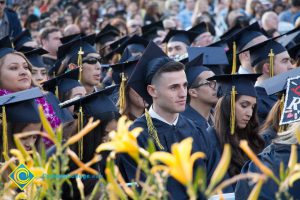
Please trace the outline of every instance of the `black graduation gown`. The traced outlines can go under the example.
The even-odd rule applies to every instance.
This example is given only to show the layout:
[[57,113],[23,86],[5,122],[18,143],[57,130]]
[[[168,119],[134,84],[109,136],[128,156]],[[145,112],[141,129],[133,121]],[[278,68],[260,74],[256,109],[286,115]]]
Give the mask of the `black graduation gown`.
[[273,128],[269,127],[269,128],[265,130],[265,131],[261,133],[261,135],[265,143],[265,147],[266,147],[271,144],[273,139],[277,136],[277,133]]
[[[264,151],[257,156],[262,162],[262,163],[268,167],[274,172],[275,176],[279,177],[279,170],[280,162],[284,162],[285,170],[288,164],[291,151],[291,145],[277,144],[271,144],[263,150]],[[275,194],[278,190],[278,186],[273,180],[269,178],[266,183],[263,184],[260,194],[258,199],[268,200],[272,200],[276,199]],[[252,190],[254,185],[246,180],[242,180],[237,183],[235,190],[235,196],[236,200],[242,200],[247,199]],[[261,172],[252,161],[248,161],[242,168],[241,173],[249,173],[247,172],[261,173]],[[300,181],[296,181],[291,189],[289,187],[289,194],[295,199],[300,199]],[[298,163],[300,160],[300,149],[299,144],[297,148],[298,158]],[[285,199],[282,195],[280,199]]]
[[59,107],[59,103],[60,103],[56,96],[53,93],[49,92],[44,96],[49,104],[51,104],[56,115],[61,121],[63,123],[69,122],[73,120],[73,116],[72,115],[68,109],[64,108],[63,109]]
[[[215,131],[214,127],[208,127],[207,132],[208,138],[211,143],[211,144],[215,149],[216,153],[215,154],[218,159],[217,161],[216,159],[216,163],[219,163],[220,160],[222,155],[222,150],[221,146],[217,137],[216,130]],[[227,186],[229,187],[225,188],[223,192],[226,193],[230,193],[234,192],[234,189],[235,185],[231,185],[233,186]],[[226,173],[223,179],[224,180],[231,178],[229,177],[231,176],[227,173]]]
[[258,115],[260,124],[262,124],[265,120],[273,106],[277,100],[278,99],[276,95],[272,95],[268,96],[264,88],[262,87],[256,86],[255,88],[257,93],[258,99],[257,97]]
[[[170,125],[163,122],[157,119],[152,118],[153,123],[157,131],[160,142],[165,149],[162,151],[171,152],[171,148],[172,144],[177,143],[188,137],[193,137],[193,142],[192,153],[200,151],[205,153],[207,158],[203,160],[199,160],[195,162],[195,166],[200,166],[205,168],[207,172],[208,181],[210,179],[215,168],[217,164],[215,161],[219,159],[215,154],[214,147],[210,145],[207,139],[207,133],[202,129],[198,127],[190,120],[180,114],[176,125]],[[118,164],[120,171],[124,177],[125,181],[130,182],[135,179],[136,171],[136,163],[127,155],[123,154],[118,157]],[[188,199],[186,192],[186,188],[178,182],[171,177],[167,182],[167,189],[169,193],[169,199]],[[147,124],[146,119],[144,115],[135,120],[131,128],[139,127],[143,127],[143,132],[139,135],[138,140],[139,145],[147,150],[149,136]],[[143,174],[142,180],[145,180],[145,176]],[[199,199],[203,199],[202,195]],[[156,149],[160,150],[159,149],[156,145]]]
[[198,126],[205,130],[209,127],[208,124],[207,120],[199,113],[189,105],[187,103],[185,111],[181,113],[182,115],[191,120]]

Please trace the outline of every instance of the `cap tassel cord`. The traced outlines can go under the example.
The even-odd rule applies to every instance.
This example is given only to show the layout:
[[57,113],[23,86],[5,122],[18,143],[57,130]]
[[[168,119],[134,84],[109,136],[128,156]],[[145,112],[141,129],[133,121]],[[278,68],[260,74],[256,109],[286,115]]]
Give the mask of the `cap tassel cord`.
[[[283,94],[280,101],[280,112],[279,117],[280,119],[283,111],[284,105],[285,95]],[[278,132],[283,132],[285,130],[285,126],[284,125],[280,125],[282,126],[279,126]]]
[[58,86],[56,86],[55,89],[55,95],[59,100],[59,97]]
[[124,113],[126,105],[125,90],[125,84],[127,80],[125,76],[125,75],[124,71],[122,74],[121,72],[121,82],[119,90],[119,111],[121,114]]
[[235,100],[237,92],[234,85],[233,87],[232,85],[231,98],[231,108],[230,123],[230,133],[233,135],[235,131]]
[[82,59],[84,52],[82,51],[82,47],[80,47],[80,50],[78,52],[78,57],[77,64],[79,68],[79,80],[81,83],[82,79],[82,72],[83,68],[82,63]]
[[3,132],[2,130],[3,138],[3,153],[6,155],[8,151],[8,144],[7,129],[7,124],[6,111],[5,106],[2,106],[2,126]]
[[269,76],[272,77],[274,76],[274,56],[273,49],[271,49],[269,54],[270,66],[269,72],[270,72]]
[[164,148],[160,142],[158,136],[157,131],[153,124],[153,122],[149,113],[147,109],[145,109],[145,115],[147,123],[148,131],[148,132],[153,139],[154,139],[160,150],[164,150]]
[[236,53],[236,42],[233,42],[233,57],[232,70],[231,74],[236,74],[236,62],[237,58]]
[[[81,105],[79,109],[78,124],[78,133],[83,127],[83,111]],[[78,143],[78,147],[79,157],[81,161],[83,158],[83,138],[81,138]]]

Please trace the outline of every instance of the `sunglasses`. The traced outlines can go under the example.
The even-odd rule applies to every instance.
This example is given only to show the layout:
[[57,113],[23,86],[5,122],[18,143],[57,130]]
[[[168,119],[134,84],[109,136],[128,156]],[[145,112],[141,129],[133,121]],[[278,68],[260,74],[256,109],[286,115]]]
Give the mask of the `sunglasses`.
[[83,63],[92,64],[96,64],[98,61],[100,63],[102,59],[102,58],[89,57],[85,57],[85,59],[84,57],[82,61]]

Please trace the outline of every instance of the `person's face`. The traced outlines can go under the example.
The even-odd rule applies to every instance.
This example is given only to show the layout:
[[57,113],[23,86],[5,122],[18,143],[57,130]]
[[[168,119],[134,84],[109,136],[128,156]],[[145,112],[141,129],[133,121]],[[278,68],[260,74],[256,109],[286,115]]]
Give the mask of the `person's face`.
[[172,3],[174,4],[170,5],[170,11],[174,13],[178,14],[180,10],[180,7],[178,3]]
[[15,92],[25,90],[30,88],[31,84],[31,73],[29,69],[29,65],[28,64],[24,58],[18,55],[14,54],[8,54],[4,59],[3,65],[1,67],[0,72],[1,88],[9,90],[13,92]]
[[192,88],[189,90],[189,94],[194,98],[198,100],[198,101],[208,105],[214,105],[217,103],[218,99],[217,95],[216,82],[214,81],[207,81],[207,79],[215,75],[212,71],[204,71],[197,77],[201,78],[198,80],[202,80],[198,83],[198,87]]
[[247,125],[251,118],[254,113],[254,109],[256,105],[256,98],[251,96],[241,95],[239,99],[237,100],[235,104],[236,120],[237,127],[240,129],[244,129]]
[[175,42],[168,42],[167,47],[167,52],[168,56],[172,58],[179,55],[180,56],[186,53],[187,53],[187,47],[185,43],[177,41],[173,41]]
[[51,53],[53,54],[57,54],[56,53],[58,49],[58,48],[61,44],[60,37],[61,39],[62,35],[60,31],[56,32],[53,32],[48,35],[48,40],[45,40],[44,44],[46,48],[45,49]]
[[197,37],[193,43],[194,43],[194,46],[199,47],[204,47],[209,45],[212,44],[213,40],[213,38],[211,34],[212,33],[206,32],[202,34]]
[[[95,63],[83,63],[82,80],[85,85],[93,86],[97,86],[100,82],[101,78],[101,66],[99,62],[98,61]],[[95,56],[94,54],[90,54],[86,57],[99,58],[99,55]]]
[[111,131],[115,131],[117,128],[117,121],[115,119],[111,120],[107,125],[106,124],[105,131],[107,134],[111,132]]
[[291,63],[291,59],[287,51],[285,51],[279,54],[275,55],[274,64],[274,75],[277,75],[287,71],[293,69],[293,67]]
[[82,17],[80,24],[81,29],[89,29],[90,27],[90,22],[88,18],[86,17]]
[[49,79],[48,78],[48,77],[46,68],[32,67],[32,77],[33,81],[36,85],[40,85],[43,82]]
[[30,29],[33,30],[38,30],[39,22],[32,22],[30,25]]
[[[72,99],[76,97],[82,97],[86,95],[86,91],[84,87],[83,86],[79,86],[77,87],[76,87],[72,89],[71,90],[71,94],[69,99],[66,100]],[[70,106],[69,108],[68,106],[68,110],[72,113],[74,112],[74,106]]]
[[[162,73],[155,84],[153,85],[148,85],[148,88],[147,88],[153,99],[153,102],[163,111],[167,113],[171,113],[174,114],[182,112],[185,110],[187,93],[187,82],[186,75],[183,69],[180,71]],[[149,91],[150,89],[152,91],[150,92]]]
[[129,96],[131,104],[138,108],[143,109],[147,107],[148,107],[148,105],[143,99],[136,91],[131,88],[129,88]]
[[6,8],[6,1],[4,0],[0,0],[0,13],[1,15],[4,11],[5,6]]
[[128,28],[129,34],[134,34],[132,33],[136,34],[140,34],[141,32],[142,22],[137,20],[131,20],[128,24]]
[[195,0],[186,0],[186,4],[185,4],[187,9],[189,10],[193,10],[195,6]]
[[[31,151],[33,146],[34,146],[37,140],[38,135],[30,135],[32,136],[25,137],[20,139],[23,146],[25,147],[26,151]],[[22,131],[22,132],[39,131],[40,131],[41,127],[41,123],[30,123],[32,124],[28,124]]]
[[73,20],[72,16],[68,15],[66,15],[65,18],[66,22],[66,26],[67,25],[73,24]]
[[50,16],[50,20],[53,22],[57,22],[59,17],[59,13],[57,12],[53,12]]

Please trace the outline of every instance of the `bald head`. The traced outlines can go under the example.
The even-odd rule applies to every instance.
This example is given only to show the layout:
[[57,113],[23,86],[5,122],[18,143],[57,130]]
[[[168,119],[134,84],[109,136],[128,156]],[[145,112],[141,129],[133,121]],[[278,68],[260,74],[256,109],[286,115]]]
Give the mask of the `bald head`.
[[278,30],[278,25],[279,21],[278,16],[275,12],[271,11],[264,13],[262,17],[262,25],[263,29],[267,31],[273,29]]
[[80,28],[75,24],[71,24],[65,27],[63,35],[66,36],[67,36],[80,33]]

